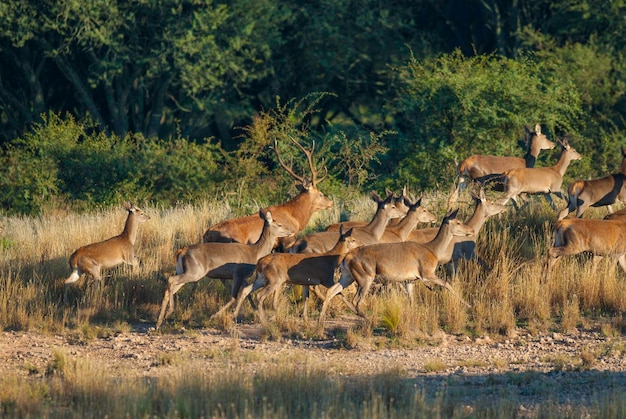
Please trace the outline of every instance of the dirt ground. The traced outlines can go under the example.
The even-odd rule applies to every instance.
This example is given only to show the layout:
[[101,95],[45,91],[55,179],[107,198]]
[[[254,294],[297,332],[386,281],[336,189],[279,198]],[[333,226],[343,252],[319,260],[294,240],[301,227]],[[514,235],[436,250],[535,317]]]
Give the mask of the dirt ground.
[[443,388],[471,396],[468,404],[479,398],[495,398],[515,396],[521,411],[546,402],[587,407],[604,396],[626,391],[626,340],[622,337],[606,337],[598,330],[586,330],[568,334],[551,333],[534,336],[523,330],[518,330],[513,337],[475,338],[442,334],[436,337],[437,343],[409,348],[379,348],[362,345],[347,350],[337,339],[312,340],[292,338],[269,341],[259,338],[259,325],[249,324],[236,325],[230,332],[208,329],[168,333],[155,332],[150,325],[136,325],[132,331],[86,341],[67,336],[8,331],[0,333],[0,373],[12,372],[26,377],[44,374],[56,351],[60,350],[69,356],[89,358],[104,366],[111,376],[145,376],[158,377],[177,367],[177,362],[163,362],[166,357],[176,354],[205,368],[222,367],[229,358],[213,356],[222,349],[238,351],[237,362],[245,362],[253,370],[278,359],[306,360],[328,368],[330,373],[363,375],[400,370],[404,378],[414,379],[417,386],[428,388]]

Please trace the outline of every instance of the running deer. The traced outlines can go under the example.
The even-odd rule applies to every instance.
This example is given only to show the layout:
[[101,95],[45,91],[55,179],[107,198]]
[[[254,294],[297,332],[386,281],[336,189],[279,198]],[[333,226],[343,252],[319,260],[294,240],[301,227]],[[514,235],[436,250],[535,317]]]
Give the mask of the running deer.
[[[408,242],[376,244],[356,248],[348,252],[341,264],[341,280],[328,290],[320,314],[319,323],[323,323],[327,309],[334,296],[354,282],[357,282],[358,290],[355,298],[357,313],[361,314],[360,305],[375,281],[383,283],[397,282],[408,283],[419,279],[431,290],[433,283],[447,289],[469,307],[468,303],[445,281],[437,276],[436,271],[441,255],[447,248],[453,236],[469,236],[475,233],[473,229],[456,219],[458,209],[447,213],[443,219],[436,237],[430,242],[423,244]],[[412,293],[410,295],[411,303],[413,303]]]
[[620,265],[626,273],[626,222],[625,211],[621,211],[606,219],[581,219],[577,218],[560,220],[556,222],[553,239],[553,247],[549,249],[547,258],[545,276],[549,275],[555,265],[562,256],[574,255],[590,251],[593,255],[593,265],[594,271],[598,262],[604,257],[610,257],[618,259]]
[[[274,219],[296,234],[305,228],[314,212],[333,207],[333,201],[328,198],[316,187],[327,175],[318,178],[318,171],[315,167],[312,156],[315,148],[314,141],[309,151],[295,139],[290,137],[291,142],[306,156],[311,179],[296,174],[292,165],[285,164],[279,152],[278,141],[274,139],[274,150],[280,165],[294,178],[299,182],[296,186],[300,193],[291,200],[283,204],[271,206],[267,208],[273,215]],[[249,244],[256,242],[260,236],[264,221],[255,215],[223,221],[209,228],[203,235],[203,242],[233,242]]]
[[[394,197],[393,193],[389,193],[384,200],[374,191],[370,193],[372,198],[377,204],[377,210],[369,224],[363,227],[355,227],[352,234],[364,245],[375,243],[383,236],[386,226],[390,219],[404,216],[408,209],[402,200],[399,200]],[[331,249],[338,242],[339,234],[337,231],[325,231],[312,234],[299,238],[290,249],[290,253],[324,253]]]
[[260,210],[259,215],[264,224],[260,237],[254,244],[211,242],[213,243],[200,243],[178,250],[175,255],[176,261],[176,275],[169,277],[163,299],[160,313],[156,325],[157,330],[165,319],[174,311],[174,296],[185,283],[196,282],[205,277],[220,279],[232,279],[231,300],[217,313],[220,313],[234,303],[242,285],[245,281],[254,271],[258,259],[270,253],[274,245],[276,238],[289,236],[294,232],[274,219],[270,211]]
[[590,207],[596,207],[607,206],[609,213],[613,213],[612,204],[619,202],[626,205],[626,187],[625,183],[626,175],[626,148],[622,147],[621,150],[622,156],[621,171],[598,179],[586,180],[578,180],[569,185],[568,192],[569,197],[567,207],[562,210],[558,216],[558,220],[564,219],[571,213],[576,211],[576,217],[581,218],[585,210]]
[[503,179],[505,196],[502,202],[504,205],[509,199],[513,199],[517,208],[516,198],[520,193],[540,194],[544,195],[552,208],[556,211],[556,207],[553,202],[550,194],[554,194],[565,200],[562,189],[563,177],[568,167],[572,161],[581,159],[582,157],[566,140],[562,141],[558,140],[562,147],[562,151],[559,159],[556,164],[550,167],[532,168],[519,168],[506,171],[503,175]]
[[113,268],[121,264],[138,265],[138,260],[135,256],[134,250],[134,246],[137,236],[139,225],[151,219],[150,217],[132,203],[127,202],[122,205],[128,213],[124,229],[121,234],[103,241],[83,246],[76,250],[69,258],[69,266],[72,271],[70,275],[64,282],[65,286],[64,293],[64,302],[67,302],[67,295],[69,286],[79,280],[83,273],[88,273],[96,280],[101,281],[101,270]]
[[[264,309],[264,301],[272,292],[276,296],[283,285],[287,283],[303,286],[304,305],[303,312],[303,318],[308,319],[307,303],[309,294],[309,286],[323,285],[324,287],[329,288],[334,285],[334,273],[347,251],[362,245],[352,234],[353,228],[344,232],[341,226],[339,240],[331,250],[322,254],[304,254],[274,253],[261,258],[256,264],[256,277],[253,283],[243,288],[241,293],[238,297],[237,305],[233,316],[236,318],[243,302],[250,293],[258,290],[258,314],[262,322],[266,321]],[[348,306],[352,308],[351,304],[341,295]]]
[[[481,188],[478,195],[473,192],[472,196],[476,204],[474,211],[471,217],[464,223],[473,229],[474,234],[467,236],[457,236],[453,237],[447,249],[440,253],[441,257],[440,264],[452,263],[452,269],[454,273],[457,268],[459,260],[463,259],[467,260],[474,259],[484,267],[487,265],[475,254],[476,243],[478,235],[488,218],[506,211],[507,207],[502,204],[488,200],[485,195],[484,189]],[[431,241],[436,235],[439,229],[435,228],[426,228],[412,231],[407,240],[419,243],[425,243]]]
[[493,180],[506,171],[517,168],[533,168],[537,158],[541,150],[547,150],[555,148],[555,144],[546,137],[541,131],[540,125],[536,124],[534,133],[527,125],[525,128],[525,136],[526,154],[524,158],[505,156],[481,155],[472,155],[461,162],[458,166],[458,177],[457,196],[461,191],[470,181],[474,181],[483,184],[488,181]]

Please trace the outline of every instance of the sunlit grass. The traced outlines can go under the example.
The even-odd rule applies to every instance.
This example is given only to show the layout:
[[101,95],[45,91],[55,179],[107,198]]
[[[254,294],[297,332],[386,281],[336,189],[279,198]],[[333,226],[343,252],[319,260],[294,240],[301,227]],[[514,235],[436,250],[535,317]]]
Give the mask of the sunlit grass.
[[[593,271],[590,259],[584,255],[563,259],[549,276],[542,275],[555,213],[539,201],[517,213],[513,209],[488,221],[478,240],[477,252],[488,268],[474,262],[461,263],[455,276],[442,266],[438,272],[472,305],[469,309],[443,288],[432,291],[416,282],[412,306],[403,287],[384,285],[371,291],[363,303],[365,318],[356,318],[337,298],[329,311],[329,319],[349,318],[347,329],[318,328],[317,319],[320,303],[311,297],[308,323],[302,319],[302,296],[298,289],[290,287],[281,295],[277,309],[268,307],[269,322],[261,327],[261,340],[336,338],[336,346],[349,350],[387,346],[410,348],[425,344],[437,345],[442,332],[471,337],[487,335],[508,336],[521,326],[533,334],[551,331],[573,333],[593,319],[606,337],[621,336],[626,330],[622,314],[626,308],[626,282],[620,268],[612,260],[605,260]],[[519,405],[514,399],[507,402],[464,405],[438,390],[415,384],[395,368],[374,376],[340,379],[309,358],[281,361],[285,368],[261,369],[249,374],[233,375],[220,368],[215,371],[193,370],[193,363],[185,353],[162,353],[152,360],[153,367],[171,371],[156,380],[128,376],[113,378],[95,362],[54,350],[52,362],[43,370],[25,364],[32,375],[27,381],[13,372],[0,377],[0,413],[5,416],[76,416],[88,411],[90,416],[222,417],[227,416],[389,417],[452,416],[516,416]],[[166,208],[152,207],[142,208],[153,218],[140,227],[136,251],[142,262],[138,268],[120,267],[107,272],[102,283],[84,278],[69,290],[69,305],[62,304],[63,280],[69,275],[68,256],[79,246],[120,234],[126,215],[120,207],[85,214],[60,212],[39,217],[6,217],[0,220],[4,227],[0,237],[0,327],[6,330],[23,330],[62,334],[79,345],[131,330],[136,323],[153,325],[160,308],[166,280],[174,271],[173,253],[180,247],[200,241],[207,226],[233,215],[229,207],[206,202]],[[176,296],[176,309],[158,333],[192,333],[208,326],[233,335],[232,349],[207,349],[206,357],[224,360],[224,369],[243,368],[246,363],[255,362],[238,349],[237,325],[229,315],[209,319],[229,299],[230,283],[207,278],[185,286]],[[605,352],[623,356],[625,349],[615,345],[607,348],[585,347],[576,357],[556,355],[547,360],[555,370],[591,370]],[[372,214],[372,201],[367,197],[349,202],[337,202],[333,210],[315,215],[308,230],[319,230],[343,216],[366,219]],[[422,202],[432,212],[443,216],[448,198],[443,194],[427,194]],[[609,397],[596,406],[595,412],[625,412],[626,406],[619,397]],[[434,358],[423,365],[423,370],[441,374],[448,366]],[[259,322],[254,310],[246,301],[240,316],[247,322]],[[355,373],[359,365],[334,365],[333,371]],[[494,368],[504,368],[515,360],[493,359]],[[471,203],[460,201],[462,217],[470,216]],[[344,292],[350,300],[356,291],[353,285]],[[535,413],[554,418],[549,408]],[[520,373],[514,380],[523,381],[528,378]]]

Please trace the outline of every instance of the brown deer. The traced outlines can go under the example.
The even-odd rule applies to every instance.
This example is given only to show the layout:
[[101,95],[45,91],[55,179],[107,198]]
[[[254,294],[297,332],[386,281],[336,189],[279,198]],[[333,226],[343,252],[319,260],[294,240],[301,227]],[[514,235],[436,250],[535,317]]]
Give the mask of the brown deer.
[[[334,285],[334,274],[346,252],[361,245],[359,241],[352,236],[353,228],[344,232],[341,226],[339,239],[335,246],[327,252],[322,254],[304,254],[274,253],[261,258],[256,264],[256,277],[253,283],[243,288],[238,300],[234,315],[236,319],[243,301],[250,293],[258,290],[258,313],[262,322],[266,321],[264,310],[264,301],[271,294],[277,295],[283,285],[287,283],[303,286],[304,301],[303,318],[308,319],[307,303],[309,286],[323,285],[324,287],[329,288]],[[348,306],[352,305],[345,300]]]
[[79,280],[83,273],[89,273],[95,280],[101,281],[101,269],[110,269],[121,264],[138,265],[138,260],[135,256],[134,250],[134,246],[137,236],[139,225],[151,219],[150,217],[132,203],[128,202],[123,204],[124,208],[128,213],[124,229],[121,234],[103,241],[83,246],[76,250],[69,258],[69,266],[72,271],[70,275],[64,282],[65,286],[64,293],[64,302],[67,302],[67,295],[69,286]]
[[[355,227],[362,227],[367,225],[369,221],[348,220],[328,225],[324,231],[338,231],[342,225],[344,230]],[[406,185],[403,189],[402,193],[398,198],[397,196],[397,201],[401,202],[409,198],[407,193],[407,189]],[[393,218],[388,222],[387,227],[393,226],[400,222],[401,218]],[[386,187],[386,194],[388,195],[393,192]]]
[[356,299],[356,311],[361,315],[360,305],[375,281],[383,283],[397,282],[406,283],[420,279],[427,287],[431,288],[433,284],[446,288],[461,300],[465,305],[469,306],[447,282],[437,276],[436,271],[442,252],[446,250],[453,236],[469,236],[474,234],[473,229],[456,219],[457,209],[447,213],[443,219],[437,235],[431,242],[424,244],[409,242],[375,244],[356,248],[348,252],[341,264],[341,279],[327,291],[326,297],[321,310],[319,321],[321,325],[328,307],[334,296],[351,284],[356,281],[358,288]]
[[[484,268],[487,265],[476,255],[475,250],[478,235],[489,217],[502,213],[508,208],[505,205],[495,202],[487,200],[485,194],[484,189],[481,188],[479,194],[471,194],[476,204],[473,215],[464,223],[473,229],[474,234],[467,236],[457,236],[453,237],[447,249],[438,254],[442,257],[439,261],[441,264],[452,263],[452,271],[456,271],[459,260],[463,259],[467,260],[474,259],[480,263]],[[419,243],[425,243],[434,239],[438,232],[438,228],[426,228],[412,231],[406,241],[413,241]]]
[[[293,177],[298,181],[299,194],[291,200],[283,204],[271,206],[267,208],[272,214],[274,219],[296,234],[305,228],[314,212],[333,207],[333,201],[326,197],[317,187],[318,183],[322,181],[327,174],[318,179],[318,172],[315,168],[312,157],[315,147],[313,142],[310,151],[303,147],[298,141],[290,137],[290,139],[302,152],[306,156],[311,176],[310,181],[306,178],[295,173],[292,167],[285,164],[278,150],[278,143],[274,138],[274,151],[281,166]],[[257,241],[263,228],[263,221],[256,215],[249,216],[223,221],[209,228],[203,235],[203,242],[233,242],[250,244]]]
[[[375,191],[371,191],[371,197],[377,204],[377,210],[369,224],[363,227],[355,227],[352,235],[365,245],[375,243],[383,236],[386,226],[390,219],[404,216],[408,209],[402,200],[399,200],[394,197],[393,193],[389,193],[384,200]],[[290,250],[291,253],[324,253],[331,249],[337,243],[339,236],[339,232],[335,231],[325,231],[307,235],[302,237],[297,240]]]
[[472,155],[461,162],[458,166],[458,184],[457,188],[458,194],[466,186],[468,182],[473,181],[483,184],[488,181],[493,180],[506,171],[517,168],[533,168],[540,151],[554,148],[555,144],[546,137],[541,131],[540,125],[536,124],[534,133],[527,125],[525,128],[525,134],[526,154],[524,158],[505,156],[481,155]]
[[626,205],[626,187],[625,183],[626,175],[626,148],[622,147],[621,150],[622,156],[621,171],[598,179],[586,180],[578,180],[569,185],[568,192],[569,197],[567,206],[559,213],[558,218],[560,220],[567,217],[571,213],[576,211],[576,217],[581,218],[585,210],[590,207],[596,207],[607,206],[609,213],[613,213],[612,204],[619,202]]
[[537,194],[543,194],[546,198],[552,208],[556,211],[556,207],[553,202],[550,194],[554,194],[565,200],[562,189],[563,177],[570,163],[575,160],[580,160],[582,157],[568,142],[559,140],[562,147],[562,152],[559,159],[556,164],[550,167],[532,168],[519,168],[506,171],[503,175],[503,179],[505,196],[502,203],[506,203],[509,199],[513,199],[516,206],[518,206],[515,200],[518,195],[522,193]]
[[[241,287],[249,276],[253,273],[258,259],[270,253],[277,237],[285,237],[290,235],[294,232],[274,219],[270,211],[261,210],[259,214],[264,223],[261,235],[254,244],[232,243],[200,243],[178,250],[175,255],[176,259],[176,275],[169,277],[156,327],[157,330],[162,323],[174,310],[174,295],[187,283],[198,281],[205,276],[218,279],[232,279],[231,300],[218,313],[222,312],[235,302]],[[169,311],[165,312],[169,305]]]
[[558,220],[555,226],[552,247],[548,252],[545,275],[549,274],[561,256],[574,255],[584,252],[590,252],[594,255],[593,266],[594,270],[599,260],[606,256],[618,259],[620,265],[626,273],[626,219],[624,215],[626,211],[622,211],[614,217],[602,220],[594,219],[582,219],[576,218]]

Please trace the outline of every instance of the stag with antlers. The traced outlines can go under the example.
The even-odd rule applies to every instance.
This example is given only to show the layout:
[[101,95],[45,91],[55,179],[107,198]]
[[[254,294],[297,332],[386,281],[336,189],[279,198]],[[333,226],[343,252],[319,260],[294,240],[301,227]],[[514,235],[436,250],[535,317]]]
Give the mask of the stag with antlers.
[[[316,187],[327,175],[327,169],[323,176],[319,177],[313,161],[313,155],[315,147],[314,141],[309,151],[295,139],[290,137],[294,145],[305,155],[310,171],[310,179],[296,174],[292,165],[286,165],[279,152],[278,142],[274,138],[274,150],[280,165],[294,178],[298,181],[299,194],[288,202],[266,208],[273,216],[275,220],[296,234],[304,229],[315,211],[327,209],[333,207],[333,201],[328,198]],[[234,242],[251,244],[258,240],[263,227],[263,221],[256,215],[249,216],[223,221],[209,228],[203,235],[203,242]]]

